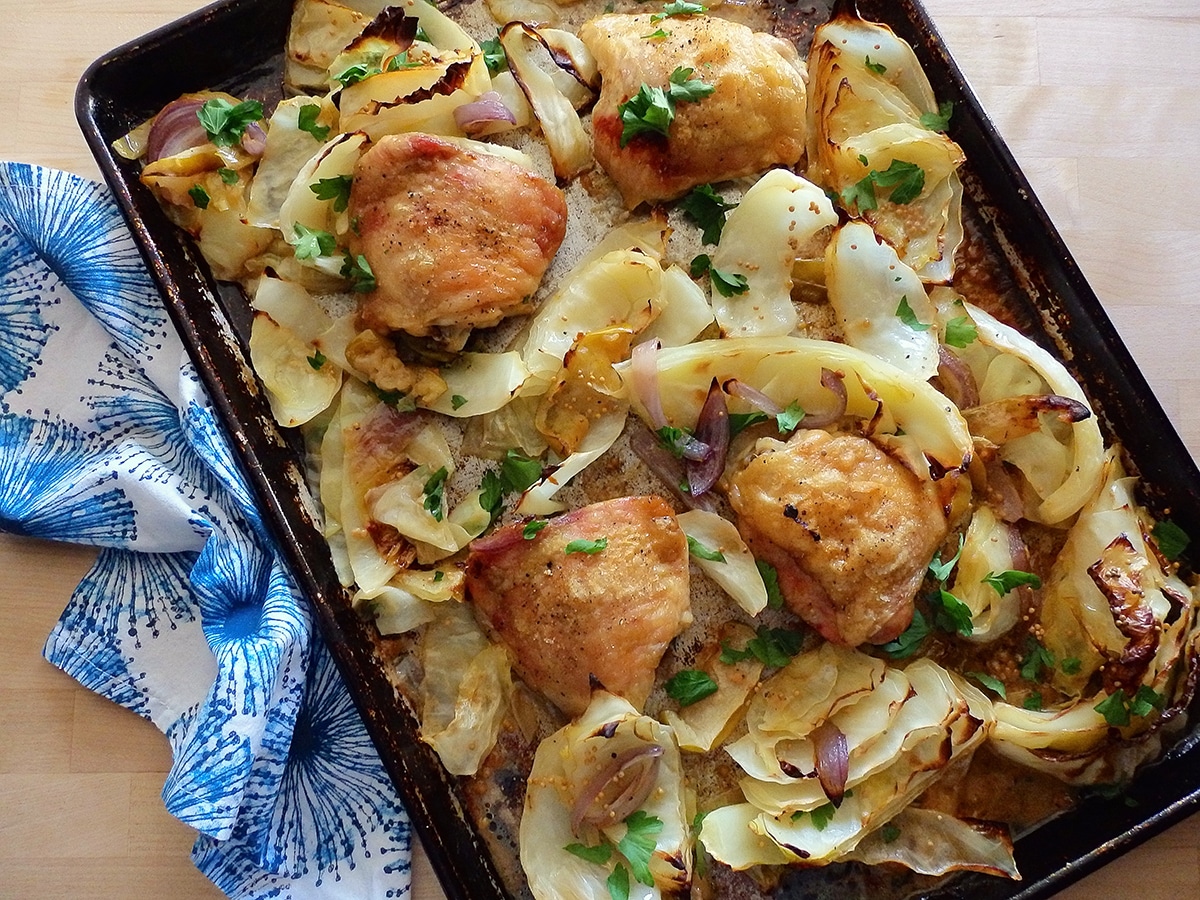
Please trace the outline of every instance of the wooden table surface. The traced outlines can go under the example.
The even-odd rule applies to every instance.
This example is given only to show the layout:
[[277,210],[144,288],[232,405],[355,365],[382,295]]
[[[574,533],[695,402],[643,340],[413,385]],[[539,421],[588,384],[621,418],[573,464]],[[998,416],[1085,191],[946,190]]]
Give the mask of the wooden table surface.
[[[990,113],[1194,456],[1200,454],[1200,406],[1187,399],[1200,385],[1194,363],[1200,341],[1200,224],[1200,0],[1056,0],[926,0],[926,6],[981,101]],[[153,726],[81,688],[40,658],[42,643],[93,557],[93,551],[0,535],[0,898],[197,900],[222,896],[192,866],[187,856],[194,834],[164,811],[159,794],[170,757],[166,741]],[[101,53],[200,6],[196,0],[0,0],[0,159],[28,161],[99,178],[73,117],[72,96],[81,71]],[[1154,900],[1200,897],[1200,816],[1196,815],[1059,895],[1069,900],[1120,896]],[[417,900],[442,896],[429,870],[418,863],[414,887]]]

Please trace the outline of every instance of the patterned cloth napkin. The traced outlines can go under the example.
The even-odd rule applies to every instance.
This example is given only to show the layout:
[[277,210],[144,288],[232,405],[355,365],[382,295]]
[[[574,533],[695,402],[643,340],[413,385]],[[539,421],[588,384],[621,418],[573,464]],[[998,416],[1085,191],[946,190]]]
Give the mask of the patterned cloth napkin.
[[0,531],[103,547],[45,644],[44,657],[86,686],[154,722],[172,743],[173,764],[161,794],[168,811],[201,832],[191,854],[200,870],[232,898],[397,898],[409,893],[411,852],[408,820],[293,580],[269,541],[247,486],[124,222],[106,189],[76,176],[22,164],[0,163]]

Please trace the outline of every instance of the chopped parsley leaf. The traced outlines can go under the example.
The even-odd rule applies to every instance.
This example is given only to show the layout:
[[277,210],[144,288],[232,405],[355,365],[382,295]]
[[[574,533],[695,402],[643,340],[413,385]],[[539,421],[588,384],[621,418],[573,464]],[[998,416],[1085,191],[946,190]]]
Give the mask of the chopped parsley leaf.
[[210,200],[210,196],[204,187],[197,183],[192,186],[187,192],[196,207],[203,210],[209,206]]
[[744,274],[724,271],[710,265],[709,272],[711,283],[715,290],[724,297],[730,297],[748,292],[749,288],[748,279]]
[[532,540],[549,524],[547,519],[535,519],[526,522],[522,530],[522,535],[525,540]]
[[871,61],[871,60],[868,54],[865,58],[865,65],[868,70],[876,74],[882,75],[887,72],[887,67],[883,64]]
[[212,98],[205,102],[197,112],[197,116],[210,141],[217,146],[232,146],[239,143],[247,127],[253,122],[261,120],[264,114],[262,103],[256,100],[243,101],[235,104],[223,98]]
[[451,405],[453,410],[458,410],[468,402],[467,398],[461,395],[456,394],[451,396]]
[[630,887],[629,871],[624,865],[617,865],[607,878],[606,884],[611,900],[628,900]]
[[710,549],[699,541],[690,535],[685,535],[690,555],[691,555],[703,560],[722,563],[726,562],[724,554],[719,550]]
[[877,208],[876,187],[892,189],[888,199],[895,204],[902,205],[912,202],[921,194],[925,184],[925,171],[914,163],[893,159],[888,168],[882,171],[872,169],[863,179],[842,191],[841,198],[844,204],[854,207],[860,212]]
[[961,316],[952,319],[946,323],[943,340],[946,345],[958,348],[964,348],[974,342],[978,336],[977,328],[967,316]]
[[919,120],[921,125],[926,128],[933,131],[943,132],[948,128],[949,122],[953,113],[954,105],[953,101],[944,101],[939,106],[939,111],[936,113],[925,113],[921,115]]
[[376,287],[376,279],[365,256],[360,253],[356,258],[348,250],[345,254],[343,265],[340,271],[342,276],[348,278],[351,282],[351,287],[354,292],[364,293],[374,291]]
[[306,259],[331,255],[336,248],[336,238],[328,232],[308,228],[297,221],[294,225],[294,233],[298,239],[295,245],[294,252],[297,259]]
[[915,610],[912,621],[907,629],[894,640],[880,646],[882,652],[894,659],[903,659],[912,656],[917,650],[930,632],[929,624],[920,610]]
[[655,432],[662,446],[668,450],[678,458],[682,458],[684,439],[688,434],[683,429],[671,426],[663,426]]
[[674,0],[664,5],[662,12],[651,15],[651,22],[656,23],[672,16],[686,16],[703,14],[708,11],[706,6],[684,0]]
[[664,39],[670,36],[671,32],[667,31],[660,27],[653,32],[641,36],[643,40],[657,40]]
[[1131,722],[1129,709],[1125,693],[1122,689],[1118,689],[1093,708],[1102,715],[1110,726],[1119,727],[1128,726]]
[[415,401],[402,391],[393,389],[384,389],[372,382],[368,382],[369,386],[373,389],[380,401],[400,411],[410,411],[416,408]]
[[576,539],[569,542],[566,546],[564,552],[568,554],[581,553],[589,555],[595,555],[606,549],[608,541],[606,536],[597,540],[581,539]]
[[999,573],[989,572],[983,579],[983,583],[990,584],[1002,598],[1017,587],[1028,585],[1036,589],[1041,587],[1041,578],[1034,573],[1017,570],[1006,570]]
[[975,671],[966,673],[967,676],[976,680],[985,687],[994,692],[1003,699],[1007,699],[1007,695],[1005,685],[998,679],[986,673]]
[[810,813],[813,825],[818,831],[822,831],[826,828],[836,812],[836,807],[830,802],[814,809]]
[[426,511],[430,512],[435,520],[442,521],[444,517],[444,504],[445,498],[444,494],[445,484],[448,474],[448,469],[444,466],[438,469],[428,478],[423,487],[424,502],[423,506]]
[[358,63],[348,67],[340,73],[333,76],[333,80],[339,82],[344,88],[362,81],[373,75],[380,74],[380,69],[376,66],[370,66],[365,63]]
[[234,169],[223,167],[218,170],[218,174],[224,184],[229,185],[233,185],[237,183],[239,179],[238,173]]
[[579,843],[572,843],[565,846],[564,850],[590,863],[602,865],[608,862],[612,854],[612,846],[607,843],[602,843],[596,846],[589,846]]
[[721,662],[730,665],[754,657],[766,666],[778,668],[784,666],[798,653],[803,641],[803,636],[798,632],[764,626],[760,626],[757,630],[756,637],[749,640],[743,650],[736,650],[729,646],[727,642],[722,642]]
[[481,47],[485,64],[490,74],[494,76],[508,68],[508,62],[505,51],[498,36],[481,42]]
[[677,673],[666,682],[665,687],[667,694],[678,702],[681,707],[689,706],[715,693],[718,689],[716,682],[705,672],[689,669],[685,669]]
[[915,200],[924,188],[925,180],[925,171],[915,164],[894,159],[886,171],[870,173],[875,186],[893,189],[889,197],[891,202],[903,205]]
[[1080,673],[1082,666],[1082,661],[1076,657],[1070,657],[1062,660],[1059,666],[1060,671],[1064,674],[1069,675],[1074,675]]
[[635,137],[644,134],[655,134],[667,138],[670,125],[675,116],[676,105],[681,102],[696,102],[713,92],[715,88],[698,78],[692,80],[693,68],[677,67],[670,76],[666,88],[642,84],[637,94],[618,106],[618,115],[624,127],[618,144],[623,148]]
[[710,276],[711,282],[715,291],[725,297],[729,297],[745,293],[750,289],[746,276],[739,273],[726,272],[711,265],[711,257],[707,254],[699,254],[691,260],[690,269],[691,278],[699,278],[706,274]]
[[960,535],[959,540],[959,544],[956,552],[950,560],[944,563],[941,560],[940,550],[937,552],[927,568],[931,575],[943,585],[948,581],[954,567],[957,563],[961,555],[965,541],[965,537]]
[[503,509],[503,499],[504,493],[499,475],[494,471],[488,471],[482,477],[480,487],[479,504],[481,508],[489,513],[492,521],[499,517]]
[[655,883],[649,867],[650,860],[656,848],[656,837],[663,830],[664,824],[662,820],[638,809],[625,820],[626,832],[617,845],[618,851],[625,857],[635,878],[641,883],[652,887]]
[[855,209],[861,212],[877,209],[877,202],[874,187],[870,174],[842,190],[838,197],[842,205],[849,209]]
[[1055,657],[1034,638],[1031,636],[1026,639],[1026,655],[1020,666],[1020,674],[1023,679],[1034,682],[1039,681],[1043,669],[1052,670],[1056,662]]
[[1185,531],[1169,519],[1164,519],[1157,522],[1152,530],[1151,535],[1163,555],[1169,560],[1177,560],[1183,553],[1190,542],[1190,537]]
[[319,200],[332,200],[334,212],[341,212],[347,210],[353,178],[348,175],[340,175],[330,178],[321,178],[314,184],[310,184],[309,188]]
[[328,137],[330,130],[330,126],[318,125],[318,118],[322,108],[316,104],[306,104],[299,109],[297,125],[298,129],[309,134],[319,142],[324,142]]
[[538,460],[530,458],[516,450],[510,449],[506,453],[501,463],[500,476],[502,489],[507,493],[523,493],[541,478],[542,472],[542,465]]
[[1038,691],[1030,694],[1024,699],[1022,704],[1023,708],[1033,711],[1039,711],[1043,709],[1043,700],[1042,696]]
[[762,560],[756,560],[755,564],[763,580],[767,593],[768,607],[772,609],[781,609],[784,604],[784,598],[779,584],[778,573],[774,565]]
[[1145,718],[1157,710],[1161,710],[1166,705],[1166,697],[1147,685],[1141,685],[1130,703],[1130,711],[1133,716]]
[[694,188],[679,204],[686,216],[702,229],[702,241],[706,244],[718,244],[726,219],[726,213],[735,208],[736,204],[727,203],[710,184],[704,184]]
[[901,321],[905,325],[914,331],[923,332],[931,329],[931,324],[920,322],[910,305],[906,295],[903,295],[900,301],[895,314]]
[[901,829],[893,823],[889,822],[880,827],[880,836],[884,843],[894,843],[901,835]]
[[438,583],[442,581],[445,576],[445,572],[442,570],[435,570],[433,577],[433,582]]
[[973,624],[971,611],[969,607],[951,593],[941,588],[929,598],[934,612],[934,621],[937,627],[949,633],[957,633],[963,636],[970,636],[973,632]]
[[768,420],[770,417],[764,412],[756,411],[748,413],[729,413],[728,419],[730,434],[731,438],[752,425]]
[[778,430],[781,434],[789,434],[795,430],[804,418],[806,414],[798,401],[792,401],[784,410],[775,416],[776,425]]
[[306,358],[312,368],[319,371],[323,367],[327,361],[326,357],[318,347],[315,351],[314,355]]

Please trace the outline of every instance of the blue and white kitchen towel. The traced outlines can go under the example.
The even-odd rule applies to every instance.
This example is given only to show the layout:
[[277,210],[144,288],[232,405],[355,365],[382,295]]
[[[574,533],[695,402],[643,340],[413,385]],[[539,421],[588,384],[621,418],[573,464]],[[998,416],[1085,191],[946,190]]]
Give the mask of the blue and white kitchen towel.
[[409,892],[411,849],[406,815],[289,574],[266,539],[248,489],[121,216],[106,188],[73,175],[22,164],[0,163],[0,531],[104,547],[44,646],[46,658],[89,688],[153,721],[170,739],[174,762],[161,794],[168,810],[201,833],[192,852],[195,864],[232,898],[398,898]]

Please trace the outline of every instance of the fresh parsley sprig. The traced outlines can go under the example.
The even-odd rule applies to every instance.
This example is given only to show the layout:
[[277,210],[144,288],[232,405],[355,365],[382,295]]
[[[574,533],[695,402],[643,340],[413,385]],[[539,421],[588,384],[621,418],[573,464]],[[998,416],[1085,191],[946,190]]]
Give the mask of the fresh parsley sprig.
[[697,78],[693,79],[694,68],[677,67],[669,77],[666,88],[642,84],[637,94],[618,106],[618,116],[624,127],[618,144],[623,148],[635,137],[645,134],[667,137],[676,113],[677,104],[683,102],[696,102],[713,93],[715,87]]
[[197,111],[197,116],[209,139],[216,146],[232,146],[240,142],[248,126],[252,123],[264,118],[263,104],[255,99],[235,103],[220,97],[207,100]]

